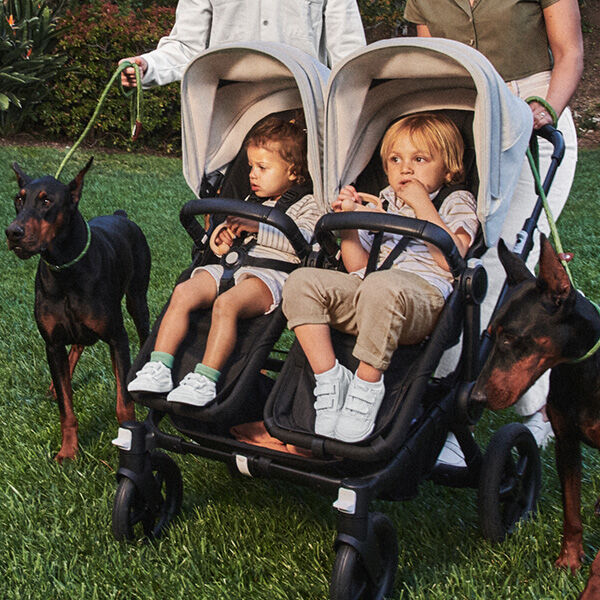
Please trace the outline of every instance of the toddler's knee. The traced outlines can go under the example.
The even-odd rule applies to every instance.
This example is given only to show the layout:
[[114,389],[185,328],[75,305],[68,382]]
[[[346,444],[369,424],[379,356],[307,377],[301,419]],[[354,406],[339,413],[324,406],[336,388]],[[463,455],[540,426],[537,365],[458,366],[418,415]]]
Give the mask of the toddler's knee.
[[291,273],[288,277],[282,291],[282,296],[284,304],[294,303],[300,298],[304,298],[310,295],[310,290],[312,289],[315,279],[312,273],[313,269],[309,268],[301,268]]
[[176,285],[174,289],[170,300],[169,307],[171,309],[179,309],[186,308],[189,303],[189,295],[185,289],[185,282]]
[[386,272],[377,272],[369,275],[362,283],[358,291],[357,302],[371,304],[372,306],[387,305],[391,302],[395,302],[398,295],[398,287],[390,284],[390,279]]

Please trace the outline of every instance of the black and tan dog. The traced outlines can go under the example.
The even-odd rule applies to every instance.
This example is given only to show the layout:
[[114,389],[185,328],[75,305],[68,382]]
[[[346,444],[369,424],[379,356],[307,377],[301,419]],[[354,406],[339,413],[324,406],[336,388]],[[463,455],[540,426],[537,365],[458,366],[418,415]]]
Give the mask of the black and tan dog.
[[[14,163],[19,189],[15,198],[16,218],[6,229],[9,248],[22,260],[41,254],[35,282],[35,319],[44,341],[54,389],[60,412],[62,443],[56,459],[75,458],[77,451],[77,420],[73,412],[71,378],[76,364],[84,348],[100,339],[109,344],[117,386],[117,418],[120,423],[134,418],[134,406],[126,390],[125,381],[130,365],[130,351],[121,308],[121,300],[125,294],[127,308],[132,317],[142,345],[149,333],[149,316],[146,298],[150,271],[150,251],[144,235],[138,226],[127,218],[125,211],[117,211],[114,215],[97,217],[86,223],[78,208],[85,174],[91,165],[91,160],[67,186],[49,175],[33,180]],[[66,345],[72,345],[68,356]]]
[[[596,351],[600,333],[600,314],[596,307],[572,286],[569,277],[548,240],[542,235],[539,274],[537,278],[528,270],[521,259],[510,252],[501,241],[498,253],[506,271],[511,289],[510,296],[490,325],[494,345],[472,392],[472,399],[486,403],[489,408],[497,410],[511,406],[546,370],[551,369],[547,410],[556,438],[556,462],[562,488],[564,517],[562,549],[555,563],[557,567],[567,567],[574,571],[580,567],[583,554],[580,507],[581,495],[581,442],[600,449],[600,352]],[[582,598],[600,598],[600,557],[592,565],[591,577]],[[600,508],[600,499],[596,506],[596,513]]]

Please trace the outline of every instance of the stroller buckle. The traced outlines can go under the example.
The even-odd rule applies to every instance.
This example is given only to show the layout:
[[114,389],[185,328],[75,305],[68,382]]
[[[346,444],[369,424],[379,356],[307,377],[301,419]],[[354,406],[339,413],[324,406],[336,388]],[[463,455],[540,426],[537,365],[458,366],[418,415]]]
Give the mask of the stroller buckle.
[[225,262],[229,265],[233,265],[238,261],[239,255],[237,252],[233,251],[234,252],[229,252],[225,257]]

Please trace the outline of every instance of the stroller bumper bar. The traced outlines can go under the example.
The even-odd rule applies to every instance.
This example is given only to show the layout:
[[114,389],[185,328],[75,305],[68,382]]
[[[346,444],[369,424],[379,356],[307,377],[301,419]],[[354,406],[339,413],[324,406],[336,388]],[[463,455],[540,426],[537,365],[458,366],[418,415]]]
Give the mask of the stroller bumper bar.
[[404,235],[425,241],[434,245],[442,252],[454,277],[458,278],[464,269],[466,264],[449,234],[440,227],[430,222],[418,219],[414,219],[397,215],[361,211],[360,213],[346,212],[327,214],[318,221],[315,230],[315,236],[320,245],[327,248],[329,232],[333,230],[356,229],[365,229],[371,231],[385,231],[390,233]]
[[214,214],[237,216],[254,220],[276,228],[286,236],[298,257],[302,260],[310,254],[312,248],[306,241],[294,221],[286,214],[275,208],[233,199],[217,198],[206,198],[204,199],[197,199],[187,202],[180,211],[180,222],[197,245],[201,245],[197,242],[207,233],[200,226],[194,217],[199,215]]

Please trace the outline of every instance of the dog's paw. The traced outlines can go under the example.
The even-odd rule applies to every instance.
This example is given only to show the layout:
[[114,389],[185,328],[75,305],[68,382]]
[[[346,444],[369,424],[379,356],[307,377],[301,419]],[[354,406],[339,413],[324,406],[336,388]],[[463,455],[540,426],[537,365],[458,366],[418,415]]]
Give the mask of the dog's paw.
[[564,545],[559,556],[556,560],[554,564],[556,568],[570,569],[571,573],[574,574],[581,568],[584,555],[583,549],[581,544],[570,544],[568,545]]

